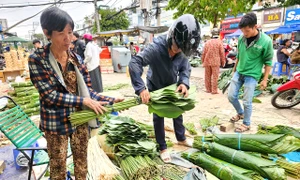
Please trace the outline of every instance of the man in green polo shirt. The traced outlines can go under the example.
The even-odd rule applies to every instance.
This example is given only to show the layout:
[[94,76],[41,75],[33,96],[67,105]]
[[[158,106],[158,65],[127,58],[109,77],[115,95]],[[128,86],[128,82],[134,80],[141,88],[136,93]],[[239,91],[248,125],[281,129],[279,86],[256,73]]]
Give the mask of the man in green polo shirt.
[[[260,85],[260,89],[265,89],[267,85],[268,76],[272,66],[273,53],[272,39],[265,34],[260,32],[257,28],[257,16],[253,13],[249,13],[243,16],[239,24],[239,28],[244,33],[239,37],[238,44],[238,50],[237,61],[233,69],[234,73],[229,89],[228,94],[228,98],[231,103],[234,107],[238,114],[230,119],[231,122],[236,122],[243,119],[243,124],[236,128],[234,132],[244,132],[250,130],[251,117],[252,111],[252,101],[257,83],[261,78],[263,66],[264,66],[264,74],[263,79]],[[239,89],[244,86],[243,104],[244,110],[238,100],[238,95]]]

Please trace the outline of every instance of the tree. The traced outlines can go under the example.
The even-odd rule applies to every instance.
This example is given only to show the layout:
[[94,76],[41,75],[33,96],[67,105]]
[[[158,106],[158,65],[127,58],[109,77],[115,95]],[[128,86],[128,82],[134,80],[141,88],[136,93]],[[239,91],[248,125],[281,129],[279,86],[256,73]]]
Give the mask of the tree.
[[44,40],[44,34],[40,33],[36,34],[31,35],[34,37],[34,38],[39,40],[42,41]]
[[[108,19],[110,17],[117,13],[116,9],[101,9],[100,8],[99,13],[101,16],[100,25],[101,31],[107,31],[121,29],[128,29],[129,25],[129,21],[127,16],[125,12],[122,12],[112,18]],[[96,29],[96,24],[94,24],[93,31],[94,33],[97,32]]]
[[[300,0],[277,0],[277,2],[281,4],[281,5],[286,7],[295,5],[299,5],[300,4]],[[259,1],[263,2],[264,6],[266,7],[270,7],[271,5],[269,1],[270,0],[261,0]]]
[[174,18],[176,18],[184,14],[193,14],[199,22],[204,23],[205,23],[205,19],[213,23],[214,27],[216,27],[218,22],[219,22],[224,19],[227,15],[231,15],[235,16],[242,12],[246,12],[251,11],[251,10],[253,6],[257,1],[258,0],[170,0],[168,3],[166,10],[170,10],[177,9],[177,13],[174,13]]

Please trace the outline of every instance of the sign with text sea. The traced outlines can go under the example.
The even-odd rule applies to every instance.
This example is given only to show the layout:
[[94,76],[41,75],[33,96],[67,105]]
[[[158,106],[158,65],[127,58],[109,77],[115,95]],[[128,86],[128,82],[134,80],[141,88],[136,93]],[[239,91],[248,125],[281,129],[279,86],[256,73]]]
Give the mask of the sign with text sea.
[[291,10],[287,10],[286,12],[285,21],[285,25],[298,24],[300,24],[300,9],[295,9]]

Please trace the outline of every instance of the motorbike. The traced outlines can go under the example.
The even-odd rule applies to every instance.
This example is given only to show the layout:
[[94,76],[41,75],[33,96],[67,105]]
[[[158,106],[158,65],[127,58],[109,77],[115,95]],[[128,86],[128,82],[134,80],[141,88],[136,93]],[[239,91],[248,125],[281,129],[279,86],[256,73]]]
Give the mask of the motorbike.
[[277,91],[273,96],[271,100],[272,105],[277,108],[280,109],[285,109],[290,108],[299,104],[300,102],[300,72],[298,71],[294,73],[294,78],[277,88]]
[[224,44],[223,47],[224,47],[225,55],[225,66],[222,68],[233,68],[234,66],[235,65],[237,52],[227,44]]
[[233,68],[236,62],[236,61],[237,52],[235,51],[231,51],[233,50],[229,51],[225,57],[226,62],[224,67],[222,68]]

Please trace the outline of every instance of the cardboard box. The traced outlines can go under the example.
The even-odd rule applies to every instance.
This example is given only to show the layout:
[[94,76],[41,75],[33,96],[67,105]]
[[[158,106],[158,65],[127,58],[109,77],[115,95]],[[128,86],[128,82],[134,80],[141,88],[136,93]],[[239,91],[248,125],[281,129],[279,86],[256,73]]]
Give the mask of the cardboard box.
[[100,59],[100,66],[103,67],[112,66],[113,64],[112,63],[112,59]]
[[114,69],[113,66],[107,66],[101,67],[100,65],[100,70],[102,74],[109,74],[114,73]]

